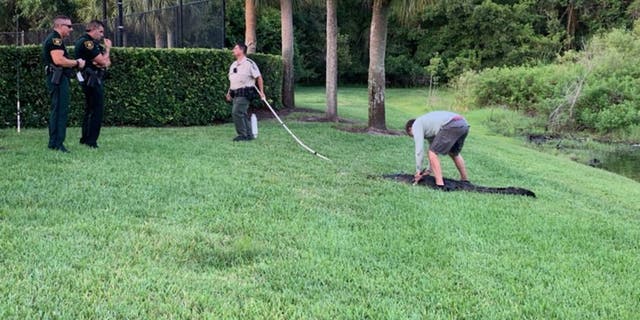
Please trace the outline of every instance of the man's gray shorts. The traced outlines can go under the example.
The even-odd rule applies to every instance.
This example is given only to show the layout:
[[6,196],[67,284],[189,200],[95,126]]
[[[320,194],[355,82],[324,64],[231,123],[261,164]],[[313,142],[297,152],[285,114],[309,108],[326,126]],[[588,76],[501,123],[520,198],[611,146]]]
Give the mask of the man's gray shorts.
[[454,156],[459,155],[464,145],[464,143],[469,131],[469,126],[465,119],[458,119],[450,122],[443,126],[434,138],[430,145],[430,150],[438,154],[448,154]]

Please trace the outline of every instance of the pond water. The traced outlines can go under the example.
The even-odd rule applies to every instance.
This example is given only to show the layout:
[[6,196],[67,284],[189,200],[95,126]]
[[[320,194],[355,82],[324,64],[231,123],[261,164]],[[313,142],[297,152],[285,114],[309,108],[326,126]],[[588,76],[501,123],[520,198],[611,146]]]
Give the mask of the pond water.
[[634,147],[627,152],[616,152],[603,155],[601,163],[598,167],[630,178],[640,182],[640,147]]
[[577,162],[594,167],[609,171],[632,179],[640,182],[640,144],[633,145],[622,143],[617,143],[599,142],[589,139],[565,139],[541,135],[528,135],[528,139],[529,145],[540,151],[555,154],[562,154]]

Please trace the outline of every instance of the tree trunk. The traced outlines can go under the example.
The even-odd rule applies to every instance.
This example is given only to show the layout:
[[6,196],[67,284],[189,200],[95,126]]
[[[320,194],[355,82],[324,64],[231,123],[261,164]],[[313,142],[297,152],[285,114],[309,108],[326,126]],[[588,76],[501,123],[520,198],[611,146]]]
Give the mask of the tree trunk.
[[247,53],[251,54],[256,52],[257,43],[256,28],[257,23],[256,8],[256,0],[245,0],[245,43],[247,46]]
[[381,130],[386,130],[385,109],[385,59],[387,36],[387,28],[389,8],[389,4],[384,0],[374,0],[372,17],[370,31],[369,65],[368,80],[369,108],[369,128]]
[[282,91],[283,105],[288,108],[292,108],[295,107],[294,94],[294,84],[295,80],[294,73],[294,46],[293,13],[292,0],[280,0],[281,12],[281,25],[282,47],[282,56],[284,64],[283,77],[283,86]]
[[338,28],[337,21],[336,0],[327,0],[326,3],[327,10],[326,27],[326,100],[327,104],[326,115],[327,119],[334,121],[338,120],[337,109],[338,64],[337,53],[337,42]]
[[165,40],[164,36],[162,32],[158,31],[159,32],[155,32],[155,48],[164,48],[165,46]]
[[573,49],[575,44],[575,35],[577,23],[577,19],[578,19],[575,5],[574,1],[569,1],[567,12],[567,21],[566,30],[568,39],[567,40],[567,44],[566,49]]
[[173,30],[169,27],[166,32],[167,34],[167,48],[173,48],[175,44],[174,38],[174,34]]

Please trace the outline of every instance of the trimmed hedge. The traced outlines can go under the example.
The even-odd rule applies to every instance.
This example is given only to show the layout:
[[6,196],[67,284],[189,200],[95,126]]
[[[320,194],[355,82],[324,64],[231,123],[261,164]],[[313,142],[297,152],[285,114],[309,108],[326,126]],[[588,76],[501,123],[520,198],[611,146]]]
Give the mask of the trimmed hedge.
[[[112,67],[106,82],[105,125],[126,126],[179,126],[202,125],[229,120],[232,107],[223,99],[228,87],[227,70],[234,59],[228,50],[202,49],[169,49],[113,48],[112,53]],[[50,104],[44,77],[44,68],[41,63],[41,47],[37,46],[21,47],[0,47],[0,128],[16,126],[16,66],[20,67],[20,90],[23,127],[43,127],[47,125]],[[282,70],[282,60],[278,56],[255,54],[250,57],[259,65],[265,81],[265,90],[274,107],[281,106]],[[84,108],[83,95],[75,78],[71,85],[72,89],[69,126],[78,125]]]

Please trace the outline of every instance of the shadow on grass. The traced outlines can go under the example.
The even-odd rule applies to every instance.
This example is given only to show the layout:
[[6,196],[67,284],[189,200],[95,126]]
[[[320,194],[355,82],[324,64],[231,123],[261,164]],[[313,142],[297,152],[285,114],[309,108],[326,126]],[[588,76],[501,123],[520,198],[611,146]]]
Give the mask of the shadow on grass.
[[224,239],[212,240],[211,238],[199,237],[195,237],[180,250],[181,260],[188,264],[192,264],[200,268],[208,269],[210,268],[221,269],[225,269],[237,267],[254,263],[258,257],[262,255],[264,250],[248,236],[242,236],[231,239],[226,238]]

